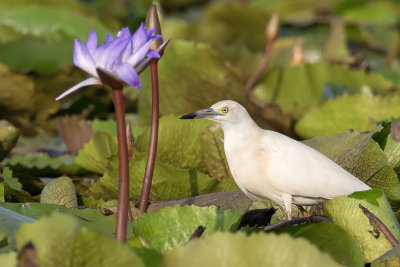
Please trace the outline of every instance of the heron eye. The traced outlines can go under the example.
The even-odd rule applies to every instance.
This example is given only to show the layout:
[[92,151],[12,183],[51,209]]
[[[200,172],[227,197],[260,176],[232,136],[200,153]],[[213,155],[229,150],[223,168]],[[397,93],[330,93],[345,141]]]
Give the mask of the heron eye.
[[222,107],[222,113],[228,113],[229,110],[228,107],[224,107],[223,109]]

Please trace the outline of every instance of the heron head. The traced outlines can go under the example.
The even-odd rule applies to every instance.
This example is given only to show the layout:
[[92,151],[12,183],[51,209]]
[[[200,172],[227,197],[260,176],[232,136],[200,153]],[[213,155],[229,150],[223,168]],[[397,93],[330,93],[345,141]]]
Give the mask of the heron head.
[[225,100],[218,102],[213,105],[209,108],[200,110],[195,112],[189,113],[181,117],[180,119],[199,119],[199,118],[211,120],[220,123],[219,124],[240,122],[244,116],[248,117],[249,116],[246,110],[243,106],[236,102],[231,100]]

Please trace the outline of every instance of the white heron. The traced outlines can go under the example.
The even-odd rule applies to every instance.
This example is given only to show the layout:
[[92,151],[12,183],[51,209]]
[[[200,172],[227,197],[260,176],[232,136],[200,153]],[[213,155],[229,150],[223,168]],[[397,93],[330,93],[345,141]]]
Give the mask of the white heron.
[[316,150],[304,144],[277,132],[261,129],[253,120],[243,106],[236,102],[229,100],[225,100],[217,103],[208,108],[184,115],[180,119],[196,119],[201,118],[211,120],[220,124],[224,133],[224,148],[230,170],[235,181],[241,190],[252,199],[259,200],[269,199],[281,205],[286,211],[288,219],[292,219],[291,204],[302,206],[309,206],[321,204],[325,200],[331,199],[358,191],[368,190],[371,188],[327,157]]

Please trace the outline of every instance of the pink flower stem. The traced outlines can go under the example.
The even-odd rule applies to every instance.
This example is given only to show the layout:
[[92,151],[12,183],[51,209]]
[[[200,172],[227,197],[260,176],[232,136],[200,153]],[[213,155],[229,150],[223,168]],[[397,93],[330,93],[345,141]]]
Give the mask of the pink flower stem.
[[159,121],[159,97],[158,74],[158,60],[155,60],[150,63],[152,86],[152,116],[151,123],[150,138],[148,154],[142,189],[139,205],[139,209],[143,212],[146,212],[149,204],[149,199],[152,181],[155,160],[157,148],[158,131]]
[[115,113],[117,124],[118,155],[119,157],[119,187],[116,226],[115,234],[118,241],[125,244],[126,239],[127,225],[129,205],[129,169],[128,154],[127,141],[125,119],[123,98],[122,89],[122,84],[121,86],[113,87],[113,93]]

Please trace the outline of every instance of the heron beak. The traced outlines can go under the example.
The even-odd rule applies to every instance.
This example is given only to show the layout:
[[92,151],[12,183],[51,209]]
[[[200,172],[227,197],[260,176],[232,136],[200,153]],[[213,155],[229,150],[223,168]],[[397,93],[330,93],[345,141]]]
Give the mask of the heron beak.
[[200,110],[195,112],[189,113],[179,118],[182,119],[195,119],[204,118],[206,119],[212,117],[216,115],[221,115],[219,112],[211,108],[207,108],[207,109]]

